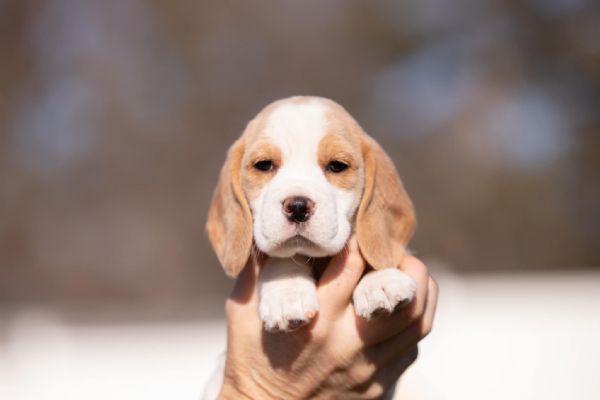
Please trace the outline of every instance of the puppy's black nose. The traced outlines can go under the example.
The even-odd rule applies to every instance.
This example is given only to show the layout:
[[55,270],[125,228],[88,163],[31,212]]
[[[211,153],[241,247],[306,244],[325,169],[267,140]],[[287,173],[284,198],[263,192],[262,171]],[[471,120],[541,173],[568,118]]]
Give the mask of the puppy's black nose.
[[286,216],[290,222],[300,223],[305,222],[310,218],[314,209],[314,202],[306,197],[300,196],[295,196],[285,199],[283,203],[283,212]]

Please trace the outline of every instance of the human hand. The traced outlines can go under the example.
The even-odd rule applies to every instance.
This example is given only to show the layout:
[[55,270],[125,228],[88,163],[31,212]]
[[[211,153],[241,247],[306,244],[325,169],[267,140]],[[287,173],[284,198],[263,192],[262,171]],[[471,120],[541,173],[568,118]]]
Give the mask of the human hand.
[[400,268],[413,277],[417,283],[416,296],[408,306],[387,317],[367,321],[357,316],[350,300],[353,292],[365,269],[365,264],[355,240],[351,240],[348,249],[333,258],[317,284],[320,307],[319,314],[310,324],[293,333],[266,333],[258,314],[258,298],[256,288],[259,265],[249,264],[239,276],[234,289],[226,304],[228,324],[228,340],[224,379],[220,399],[305,398],[379,398],[417,358],[417,343],[431,331],[437,302],[438,288],[424,264],[414,257],[406,257]]

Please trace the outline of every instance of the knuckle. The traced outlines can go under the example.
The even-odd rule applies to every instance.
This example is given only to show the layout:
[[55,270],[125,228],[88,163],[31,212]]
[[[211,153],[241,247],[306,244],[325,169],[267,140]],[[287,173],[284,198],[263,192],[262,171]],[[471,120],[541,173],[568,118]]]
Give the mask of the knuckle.
[[424,321],[422,325],[421,332],[421,339],[425,338],[426,337],[431,333],[432,329],[432,322],[430,321]]
[[346,261],[346,267],[350,269],[357,270],[361,269],[362,267],[363,260],[361,255],[359,254],[354,253],[350,253]]
[[237,305],[236,304],[233,300],[229,299],[227,299],[225,303],[225,312],[227,317],[230,317],[236,314],[237,309]]
[[421,273],[428,274],[427,268],[425,264],[419,259],[413,256],[409,256],[406,260],[406,265],[413,269],[417,272]]
[[431,284],[431,285],[433,289],[436,293],[436,294],[439,293],[439,285],[436,279],[430,276]]
[[355,385],[360,385],[370,380],[374,373],[373,368],[365,365],[361,365],[356,367],[351,368],[349,372],[349,376],[352,381]]
[[329,333],[325,326],[317,324],[314,327],[311,331],[312,340],[316,343],[322,343],[326,342],[329,337]]
[[379,399],[385,394],[386,390],[382,383],[378,382],[374,382],[374,383],[370,385],[361,397],[365,399]]
[[414,305],[410,311],[408,317],[411,323],[417,321],[422,318],[423,315],[425,311],[425,303],[423,299],[417,298],[414,304]]

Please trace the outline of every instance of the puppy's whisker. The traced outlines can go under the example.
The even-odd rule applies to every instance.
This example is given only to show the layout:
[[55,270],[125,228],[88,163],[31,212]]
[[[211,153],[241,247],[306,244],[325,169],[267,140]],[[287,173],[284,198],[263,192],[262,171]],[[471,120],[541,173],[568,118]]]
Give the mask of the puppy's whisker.
[[344,254],[347,255],[351,252],[350,251],[349,245],[350,244],[346,243],[343,248]]
[[299,266],[304,266],[304,263],[303,263],[295,258],[297,257],[295,256],[291,258],[294,263]]
[[254,260],[256,261],[259,259],[260,255],[260,251],[256,245],[254,244],[253,244],[251,249],[251,253]]

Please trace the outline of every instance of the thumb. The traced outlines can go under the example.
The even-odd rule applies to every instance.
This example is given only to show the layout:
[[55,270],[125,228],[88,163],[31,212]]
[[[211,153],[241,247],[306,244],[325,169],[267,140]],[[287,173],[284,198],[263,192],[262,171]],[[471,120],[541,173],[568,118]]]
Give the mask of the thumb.
[[343,311],[349,304],[353,292],[365,269],[365,262],[360,252],[356,238],[353,235],[345,249],[332,258],[318,283],[318,292],[322,314],[328,307],[333,312]]

